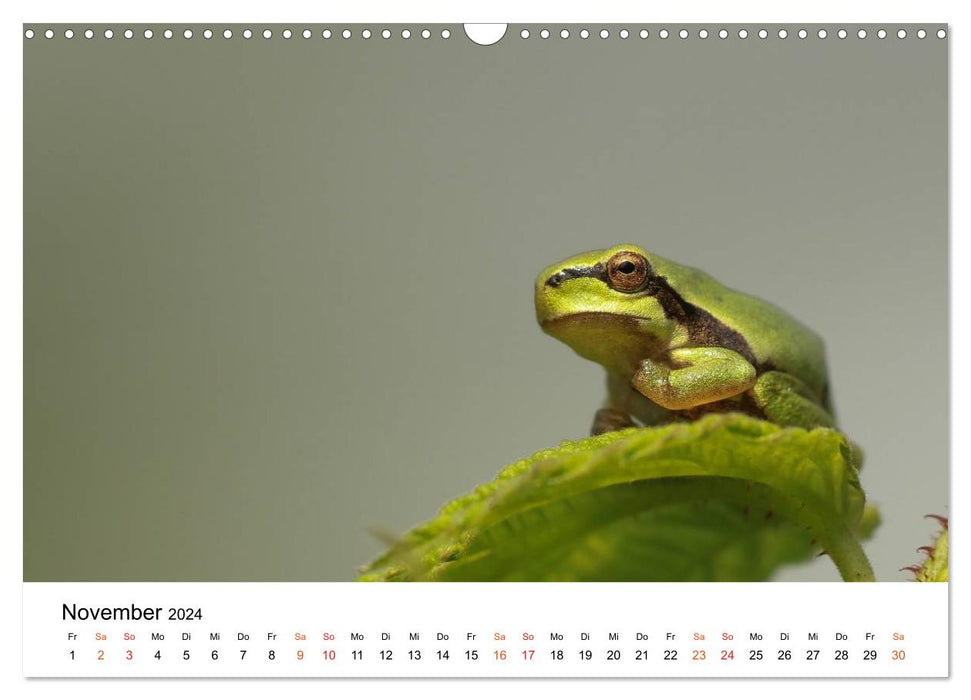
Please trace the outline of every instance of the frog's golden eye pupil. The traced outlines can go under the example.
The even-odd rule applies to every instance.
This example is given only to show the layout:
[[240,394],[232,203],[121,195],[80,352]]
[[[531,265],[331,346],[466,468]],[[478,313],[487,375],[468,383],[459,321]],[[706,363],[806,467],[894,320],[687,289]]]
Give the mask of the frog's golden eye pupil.
[[643,288],[648,278],[649,265],[644,256],[631,251],[622,251],[612,256],[607,262],[607,276],[609,284],[612,288],[620,292],[631,293],[639,291]]

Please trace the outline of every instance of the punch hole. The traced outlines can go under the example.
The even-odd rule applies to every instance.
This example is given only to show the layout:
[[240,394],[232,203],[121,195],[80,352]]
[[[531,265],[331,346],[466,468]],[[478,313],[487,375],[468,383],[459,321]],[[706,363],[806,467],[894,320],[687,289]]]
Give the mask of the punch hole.
[[70,29],[66,29],[64,33],[64,37],[67,39],[72,39],[74,36],[74,31]]
[[917,33],[917,38],[922,39],[926,38],[927,34],[926,30],[922,29],[919,29]]
[[609,31],[606,29],[602,29],[599,34],[600,38],[603,39],[607,39],[609,36]]
[[292,38],[293,33],[292,32],[289,28],[286,28],[282,33],[283,38],[288,40],[288,39]]
[[391,38],[391,31],[387,29],[386,29],[382,31],[382,38],[387,40]]
[[183,33],[183,37],[186,39],[191,39],[193,35],[192,31],[190,29],[186,29]]
[[704,39],[706,39],[709,35],[709,33],[707,29],[701,29],[698,34],[699,38]]
[[449,29],[443,29],[441,33],[442,40],[443,39],[449,39],[451,35],[451,33]]
[[689,35],[689,31],[685,29],[681,29],[679,33],[679,37],[682,39],[687,39]]
[[411,36],[411,31],[407,29],[403,29],[401,33],[401,37],[404,39],[409,39]]
[[548,29],[542,29],[540,33],[540,37],[543,39],[547,39],[550,37],[550,33]]
[[647,29],[644,29],[640,30],[639,35],[641,39],[647,39],[649,35],[649,31]]
[[172,30],[170,29],[165,29],[163,33],[163,37],[166,39],[171,39],[174,35]]
[[718,37],[723,40],[728,38],[729,34],[727,30],[723,28],[723,29],[719,30]]
[[768,31],[765,29],[761,29],[758,33],[759,38],[764,39],[768,38]]
[[345,39],[350,39],[352,35],[352,31],[348,29],[344,29],[346,30],[343,30],[341,36]]
[[590,34],[589,30],[588,30],[584,28],[580,32],[580,38],[585,39],[589,38]]
[[902,29],[900,29],[897,33],[897,38],[902,39],[906,38],[907,34],[906,30]]
[[430,30],[426,29],[423,29],[421,33],[421,37],[424,39],[430,39],[431,34]]
[[35,35],[33,30],[31,29],[27,29],[24,34],[26,39],[30,39],[34,38]]
[[368,29],[364,29],[361,34],[362,38],[364,39],[368,39],[372,36],[372,32]]
[[145,39],[149,39],[153,38],[154,34],[152,30],[150,29],[146,29],[143,34],[143,35]]
[[[252,38],[253,34],[251,30],[249,29],[245,29],[242,33],[243,38],[248,40]],[[309,38],[309,34],[305,34],[305,38]]]
[[808,31],[804,29],[800,29],[798,33],[798,37],[801,39],[806,39],[808,36]]
[[84,33],[84,37],[87,39],[92,39],[94,36],[94,31],[90,29],[86,29]]
[[134,34],[133,30],[127,28],[124,32],[124,38],[129,40],[133,38]]
[[748,31],[744,28],[739,30],[738,35],[739,39],[746,39],[748,36]]
[[877,37],[880,39],[885,39],[887,35],[887,33],[885,29],[880,29],[877,33]]
[[823,39],[827,38],[828,35],[825,29],[820,29],[817,33],[818,38]]
[[560,33],[560,37],[563,39],[568,39],[570,35],[568,30],[567,29],[563,29]]
[[53,39],[54,35],[54,31],[50,29],[49,29],[45,31],[44,36],[48,39]]
[[781,39],[785,39],[788,37],[788,33],[786,29],[780,29],[778,32],[778,37]]
[[620,38],[623,39],[627,39],[629,36],[629,31],[625,28],[626,29],[622,29],[619,33]]
[[475,43],[481,46],[487,46],[495,44],[503,38],[507,29],[507,24],[480,24],[464,24],[464,30],[467,37]]
[[845,29],[842,29],[838,30],[837,35],[839,39],[845,39],[847,36],[847,32]]
[[946,38],[947,34],[947,33],[945,29],[939,29],[937,33],[937,38],[942,39]]
[[865,29],[860,29],[857,33],[858,38],[863,39],[867,38],[867,33]]
[[[113,30],[109,29],[106,29],[104,33],[104,38],[109,39],[113,38],[114,34]],[[190,31],[190,35],[191,37],[191,33]]]
[[207,29],[203,31],[203,37],[208,40],[212,38],[214,34],[212,30],[211,29]]
[[521,38],[524,39],[528,39],[530,35],[528,29],[523,29],[520,33]]
[[[305,39],[310,39],[312,36],[312,31],[309,29],[305,29],[302,33],[302,37]],[[244,37],[246,33],[244,31]],[[248,29],[247,32],[249,31]]]
[[270,39],[272,36],[272,31],[268,29],[265,29],[262,33],[263,38],[266,39]]
[[667,39],[669,35],[669,31],[666,29],[661,29],[659,32],[659,37],[662,39]]
[[229,29],[227,29],[223,31],[223,35],[224,39],[231,39],[233,35],[232,31]]

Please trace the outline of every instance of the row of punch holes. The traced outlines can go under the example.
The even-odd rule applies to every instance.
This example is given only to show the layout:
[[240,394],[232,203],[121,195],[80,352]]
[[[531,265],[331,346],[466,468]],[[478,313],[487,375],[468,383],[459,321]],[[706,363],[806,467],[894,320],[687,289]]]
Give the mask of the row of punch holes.
[[[745,28],[730,31],[724,28],[718,30],[698,29],[693,32],[687,29],[673,30],[663,28],[656,31],[656,38],[663,39],[675,36],[683,40],[694,37],[703,40],[713,36],[723,40],[735,36],[741,40],[750,37],[787,39],[791,36],[789,30],[784,28],[771,31],[765,28],[749,30]],[[378,37],[389,39],[397,35],[406,40],[416,35],[428,40],[434,35],[428,28],[413,32],[407,28],[393,30],[386,28],[381,30],[359,29],[356,35],[352,29],[334,30],[325,27],[318,35],[324,39],[338,37],[349,39],[358,36],[363,39]],[[631,30],[624,28],[612,32],[606,28],[592,31],[582,27],[574,33],[580,40],[592,37],[629,39],[633,35],[645,40],[652,36],[649,29]],[[883,28],[870,32],[862,27],[854,31],[841,28],[831,32],[837,39],[845,39],[853,35],[862,40],[872,36],[883,40],[894,33]],[[519,32],[521,39],[528,39],[534,36],[544,40],[556,36],[563,40],[574,36],[569,29],[564,28],[557,31],[544,28],[533,33],[526,27]],[[821,28],[813,32],[804,28],[793,31],[795,36],[802,40],[814,36],[820,40],[832,36],[827,29]],[[312,39],[316,33],[309,28],[295,31],[285,27],[278,35],[285,40],[300,36],[305,39]],[[72,39],[79,35],[91,40],[99,34],[91,28],[76,31],[68,27],[61,32],[64,39]],[[244,40],[259,36],[269,40],[276,35],[270,28],[255,31],[247,28],[238,33]],[[145,39],[155,38],[156,32],[150,28],[137,32],[130,28],[120,31],[125,40],[140,36]],[[52,40],[58,33],[49,28],[41,32],[29,28],[24,31],[25,38],[32,39],[39,36]],[[208,27],[199,33],[203,39],[212,39],[218,33]],[[172,39],[177,35],[173,29],[165,29],[158,33],[161,38]],[[225,39],[231,39],[238,35],[231,29],[226,28],[220,34]],[[106,39],[115,38],[115,30],[108,28],[99,33]],[[449,39],[452,34],[449,28],[434,32],[443,39]],[[927,29],[920,28],[913,33],[919,40],[928,37]],[[180,33],[185,40],[196,36],[192,29],[187,28]],[[908,30],[900,28],[895,33],[898,39],[908,38]],[[474,32],[466,31],[472,40],[483,44],[497,41],[479,41]],[[941,27],[935,34],[940,39],[946,38],[947,31]]]

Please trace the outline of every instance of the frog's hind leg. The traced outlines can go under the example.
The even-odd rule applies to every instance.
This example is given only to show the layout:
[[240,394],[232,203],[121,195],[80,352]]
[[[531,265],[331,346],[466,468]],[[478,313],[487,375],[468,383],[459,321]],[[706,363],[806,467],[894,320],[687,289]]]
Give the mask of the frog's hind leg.
[[810,429],[818,427],[835,427],[833,416],[821,405],[817,396],[804,382],[792,375],[779,371],[769,371],[759,376],[749,393],[768,420],[780,425]]
[[[815,395],[802,381],[791,375],[777,371],[770,371],[760,376],[750,394],[767,419],[780,425],[798,427],[809,429],[821,427],[836,428],[835,420],[830,410],[831,402],[826,391],[821,403],[817,402]],[[863,468],[864,454],[859,445],[848,440],[853,462],[858,469]]]

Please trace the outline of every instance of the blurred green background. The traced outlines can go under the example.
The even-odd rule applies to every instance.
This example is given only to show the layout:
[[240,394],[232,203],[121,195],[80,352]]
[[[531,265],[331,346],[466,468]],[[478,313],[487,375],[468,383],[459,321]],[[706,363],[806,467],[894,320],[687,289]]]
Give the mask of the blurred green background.
[[[830,36],[786,39],[735,36],[709,39],[648,37],[600,38],[554,37],[522,39],[517,25],[494,47],[476,47],[456,25],[446,41],[434,25],[432,39],[379,37],[321,38],[318,24],[309,40],[281,36],[241,38],[242,25],[206,41],[197,25],[194,39],[161,38],[166,25],[153,25],[154,39],[124,39],[119,24],[112,39],[81,37],[87,25],[55,25],[58,37],[24,41],[24,575],[26,580],[347,580],[384,546],[367,531],[401,532],[520,456],[585,434],[603,393],[603,372],[539,331],[532,314],[532,283],[541,267],[583,250],[632,241],[783,306],[825,337],[840,425],[867,450],[862,482],[886,520],[868,549],[879,579],[899,580],[934,527],[921,516],[946,511],[948,499],[947,41],[930,37],[887,38]],[[826,559],[783,573],[788,580],[836,579],[832,564]]]

